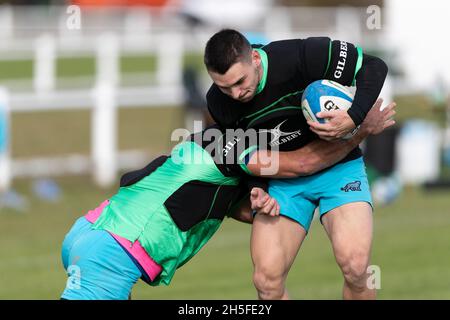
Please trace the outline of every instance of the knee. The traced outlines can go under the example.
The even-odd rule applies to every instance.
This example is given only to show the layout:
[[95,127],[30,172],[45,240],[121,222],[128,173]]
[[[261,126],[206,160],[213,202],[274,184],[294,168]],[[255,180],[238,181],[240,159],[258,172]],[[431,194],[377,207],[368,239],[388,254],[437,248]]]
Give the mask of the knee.
[[356,288],[363,288],[366,284],[366,280],[368,276],[367,270],[369,263],[369,258],[367,254],[360,253],[356,254],[350,255],[346,258],[340,260],[339,264],[340,266],[346,282],[350,285]]
[[284,291],[284,278],[282,275],[278,274],[272,270],[266,269],[256,269],[253,275],[253,282],[255,287],[258,292],[259,298],[265,300],[272,300],[281,299],[283,295]]

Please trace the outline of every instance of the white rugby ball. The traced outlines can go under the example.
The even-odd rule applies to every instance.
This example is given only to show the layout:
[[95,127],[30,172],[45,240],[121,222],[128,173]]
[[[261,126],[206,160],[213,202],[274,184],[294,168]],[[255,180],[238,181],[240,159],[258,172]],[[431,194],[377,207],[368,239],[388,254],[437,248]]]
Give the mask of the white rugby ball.
[[[354,97],[354,87],[347,87],[333,81],[327,80],[318,80],[309,84],[302,94],[301,103],[302,112],[307,120],[322,123],[326,123],[326,119],[319,118],[315,115],[320,111],[348,110],[352,105]],[[343,137],[345,139],[350,139],[357,131],[358,127],[350,133]]]

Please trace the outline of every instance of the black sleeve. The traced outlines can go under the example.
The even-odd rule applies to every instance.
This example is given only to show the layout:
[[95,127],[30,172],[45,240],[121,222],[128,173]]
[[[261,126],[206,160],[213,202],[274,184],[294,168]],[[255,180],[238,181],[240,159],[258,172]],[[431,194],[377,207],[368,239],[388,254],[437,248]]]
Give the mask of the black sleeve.
[[147,176],[154,171],[159,167],[167,160],[168,156],[161,156],[157,158],[156,158],[145,167],[141,169],[135,171],[129,172],[123,175],[120,180],[120,187],[124,187],[129,186],[139,181],[143,178]]
[[383,86],[388,70],[388,68],[385,62],[379,58],[364,54],[362,66],[358,72],[355,79],[356,81],[356,91],[353,103],[350,109],[347,111],[354,122],[356,126],[360,125],[377,99]]
[[222,163],[226,171],[231,175],[241,175],[252,176],[252,173],[247,169],[247,165],[252,155],[260,149],[265,149],[265,146],[260,146],[259,137],[255,134],[255,130],[249,130],[245,131],[242,129],[237,129],[235,130],[228,130],[224,131],[220,144],[221,153],[219,159]]
[[268,183],[269,179],[267,178],[258,177],[254,176],[248,176],[245,181],[246,181],[247,187],[249,192],[255,187],[263,189],[266,192],[268,192]]
[[224,127],[223,115],[220,115],[219,112],[220,111],[217,107],[215,108],[216,104],[214,95],[216,94],[215,91],[217,90],[214,85],[211,85],[211,86],[206,95],[206,98],[208,111],[212,118],[219,126]]
[[326,79],[334,81],[346,86],[352,86],[356,84],[356,91],[353,103],[348,113],[354,122],[356,126],[360,125],[376,100],[380,92],[387,74],[387,66],[381,59],[364,54],[361,49],[348,42],[336,40],[332,41],[328,38],[307,38],[303,47],[303,58],[300,65],[306,74],[309,82],[321,79]]
[[331,44],[331,39],[327,37],[311,37],[303,40],[303,46],[300,46],[300,55],[299,72],[306,80],[309,83],[317,80],[324,79],[326,73],[329,68],[329,63]]
[[263,149],[267,149],[267,145],[261,145],[259,140],[260,136],[254,137],[252,131],[245,131],[241,129],[226,132],[223,136],[223,144],[221,160],[222,161],[227,172],[232,175],[239,175],[244,177],[247,187],[250,192],[253,187],[258,187],[267,192],[268,188],[268,179],[263,177],[255,176],[248,170],[247,165],[252,155],[259,150]]
[[356,47],[352,44],[344,41],[334,40],[333,42],[330,38],[324,37],[313,37],[305,40],[302,48],[300,63],[301,72],[305,73],[308,82],[312,82],[316,80],[325,79],[331,80],[339,83],[345,86],[351,86],[355,75],[355,70],[357,66],[360,53]]

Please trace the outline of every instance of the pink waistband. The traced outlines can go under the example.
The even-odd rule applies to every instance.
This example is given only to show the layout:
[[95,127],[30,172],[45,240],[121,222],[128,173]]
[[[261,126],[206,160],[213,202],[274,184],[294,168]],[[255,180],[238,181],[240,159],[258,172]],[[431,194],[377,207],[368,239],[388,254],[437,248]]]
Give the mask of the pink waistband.
[[[119,243],[121,245],[134,257],[147,274],[152,281],[155,279],[162,270],[162,267],[155,262],[145,250],[137,240],[131,245],[131,241],[110,232],[109,232]],[[100,206],[93,210],[91,210],[84,216],[89,222],[94,223],[99,218],[105,207],[109,204],[109,200],[105,200]]]

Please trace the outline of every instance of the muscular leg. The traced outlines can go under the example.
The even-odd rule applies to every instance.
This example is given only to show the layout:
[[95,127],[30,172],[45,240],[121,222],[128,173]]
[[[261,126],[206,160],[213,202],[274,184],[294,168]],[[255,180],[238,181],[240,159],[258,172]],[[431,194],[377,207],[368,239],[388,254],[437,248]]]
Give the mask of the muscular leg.
[[322,217],[322,222],[327,233],[331,241],[335,257],[344,277],[343,299],[376,299],[376,289],[370,289],[367,285],[367,280],[369,276],[367,269],[370,263],[370,256],[372,241],[372,208],[367,202],[354,202],[339,207],[332,210]]
[[251,240],[251,251],[254,268],[253,281],[258,293],[259,299],[289,299],[285,286],[285,281],[291,266],[306,235],[306,231],[296,222],[283,216],[275,217],[257,214],[253,222]]

